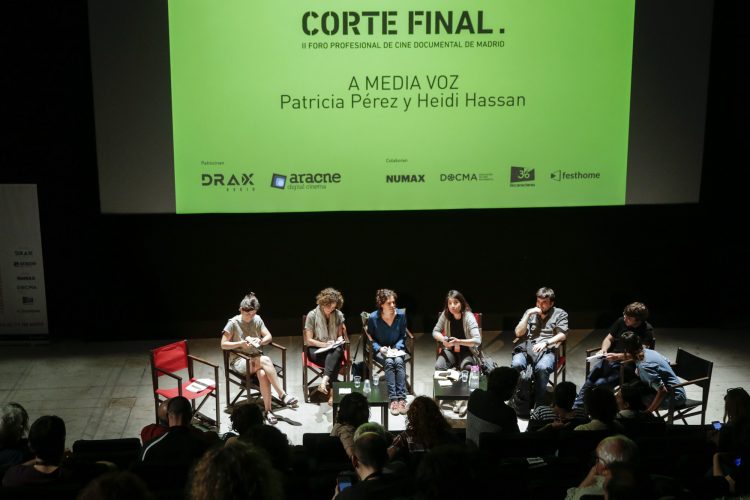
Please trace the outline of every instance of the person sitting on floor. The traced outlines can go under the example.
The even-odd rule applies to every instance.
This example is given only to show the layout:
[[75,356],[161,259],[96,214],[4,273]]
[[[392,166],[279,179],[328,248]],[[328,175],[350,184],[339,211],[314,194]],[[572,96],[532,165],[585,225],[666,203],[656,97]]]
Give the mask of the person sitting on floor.
[[531,413],[528,426],[526,431],[540,431],[557,430],[569,425],[576,426],[589,420],[583,408],[573,408],[573,404],[576,398],[576,387],[574,383],[566,381],[557,384],[554,389],[553,394],[553,404],[538,406]]
[[519,378],[518,370],[508,367],[497,367],[489,373],[487,384],[487,390],[475,389],[470,396],[468,403],[468,411],[466,431],[466,440],[478,446],[480,434],[484,432],[505,433],[519,433],[519,428],[515,411],[505,403],[512,396]]
[[153,424],[149,424],[143,427],[140,434],[141,438],[141,443],[144,444],[159,436],[163,435],[169,428],[168,423],[167,406],[168,408],[169,399],[160,402],[157,413],[158,417],[158,423]]
[[34,456],[34,460],[23,464],[16,465],[8,469],[2,479],[2,486],[7,487],[12,487],[32,485],[40,485],[72,481],[72,470],[62,466],[65,449],[66,428],[64,422],[60,417],[47,415],[39,418],[33,423],[29,432],[28,443],[30,449]]
[[567,492],[566,500],[576,500],[585,495],[604,495],[604,484],[609,472],[609,467],[615,463],[628,463],[633,464],[637,463],[638,455],[638,449],[635,443],[630,439],[622,435],[616,435],[602,439],[596,447],[596,455],[595,462],[582,482],[575,488],[569,488]]
[[339,438],[349,458],[352,456],[354,443],[354,434],[358,427],[368,421],[370,416],[370,410],[367,399],[362,393],[355,392],[346,395],[342,398],[337,415],[337,420],[332,429],[330,435]]
[[221,442],[215,432],[203,432],[191,426],[193,412],[190,402],[186,398],[179,396],[171,399],[168,405],[168,423],[169,427],[167,432],[145,444],[141,452],[140,461],[148,465],[171,465],[188,467],[200,459],[207,450]]

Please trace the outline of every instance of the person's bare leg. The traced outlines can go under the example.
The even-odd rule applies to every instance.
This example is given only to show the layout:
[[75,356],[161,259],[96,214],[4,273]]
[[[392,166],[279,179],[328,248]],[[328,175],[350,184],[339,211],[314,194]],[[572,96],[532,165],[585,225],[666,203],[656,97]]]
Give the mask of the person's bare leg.
[[268,377],[264,369],[260,369],[257,373],[261,395],[263,400],[264,408],[266,412],[271,411],[272,407],[271,389],[271,385]]
[[283,400],[286,393],[283,389],[279,381],[275,368],[271,359],[267,356],[260,356],[260,363],[261,369],[265,370],[266,377],[277,393],[279,397],[279,399]]

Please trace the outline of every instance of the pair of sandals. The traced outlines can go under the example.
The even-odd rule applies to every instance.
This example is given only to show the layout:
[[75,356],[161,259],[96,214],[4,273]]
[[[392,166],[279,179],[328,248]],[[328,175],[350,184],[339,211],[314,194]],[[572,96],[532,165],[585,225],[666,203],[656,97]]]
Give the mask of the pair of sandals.
[[[297,398],[287,393],[281,399],[282,405],[289,407],[298,407],[298,402]],[[276,425],[279,419],[275,415],[271,410],[266,410],[268,411],[264,411],[264,418],[266,422],[270,425]]]

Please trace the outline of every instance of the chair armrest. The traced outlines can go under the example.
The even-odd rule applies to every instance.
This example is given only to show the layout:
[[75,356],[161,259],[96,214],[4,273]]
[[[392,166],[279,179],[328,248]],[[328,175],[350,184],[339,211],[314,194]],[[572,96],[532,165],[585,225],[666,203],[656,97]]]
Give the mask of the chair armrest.
[[408,329],[406,329],[406,335],[408,339],[414,340],[414,336],[410,330]]
[[203,364],[216,368],[218,368],[218,365],[214,364],[203,359],[195,356],[193,355],[188,355],[188,358]]
[[282,351],[286,351],[287,349],[287,348],[281,345],[274,342],[270,342],[272,343],[268,344]]
[[253,359],[253,357],[241,351],[232,349],[233,350],[228,350],[239,357],[249,361]]
[[597,347],[593,348],[585,349],[586,357],[588,357],[592,354],[602,349],[600,348],[602,347]]
[[669,391],[670,390],[677,388],[684,387],[688,385],[696,384],[710,380],[709,377],[702,377],[700,378],[688,381],[682,383],[669,386],[668,387]]
[[182,381],[182,377],[180,377],[170,372],[168,372],[157,367],[154,370],[170,377],[176,380],[181,383]]

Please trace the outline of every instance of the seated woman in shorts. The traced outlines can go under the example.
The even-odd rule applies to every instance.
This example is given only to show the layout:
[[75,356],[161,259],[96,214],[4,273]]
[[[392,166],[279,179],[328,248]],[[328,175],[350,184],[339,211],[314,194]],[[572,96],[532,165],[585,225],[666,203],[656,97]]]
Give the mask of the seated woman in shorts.
[[240,303],[240,314],[229,319],[222,333],[221,348],[225,350],[237,350],[253,357],[248,361],[238,356],[232,356],[231,365],[233,369],[243,374],[248,372],[257,376],[263,401],[265,418],[268,423],[272,425],[276,424],[278,419],[272,412],[271,386],[273,387],[284,405],[291,406],[297,405],[298,401],[295,397],[285,392],[279,382],[276,370],[271,359],[260,351],[262,346],[271,343],[272,337],[258,313],[260,305],[256,296],[251,291]]

